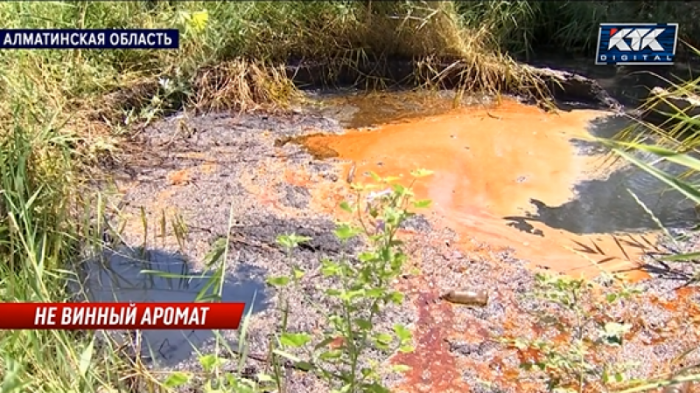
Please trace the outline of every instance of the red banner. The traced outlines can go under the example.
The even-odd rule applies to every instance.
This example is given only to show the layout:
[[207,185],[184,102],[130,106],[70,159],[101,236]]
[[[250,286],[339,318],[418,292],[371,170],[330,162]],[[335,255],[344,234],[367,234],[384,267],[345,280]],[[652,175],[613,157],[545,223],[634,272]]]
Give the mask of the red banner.
[[0,329],[79,329],[83,330],[100,329],[128,329],[151,330],[159,329],[178,330],[207,330],[212,329],[233,330],[238,329],[245,307],[245,303],[0,303]]

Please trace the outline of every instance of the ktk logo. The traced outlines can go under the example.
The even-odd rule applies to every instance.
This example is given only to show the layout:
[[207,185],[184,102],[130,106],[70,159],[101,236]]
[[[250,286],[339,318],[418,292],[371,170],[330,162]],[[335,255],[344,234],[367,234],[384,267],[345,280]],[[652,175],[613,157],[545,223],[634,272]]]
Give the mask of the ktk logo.
[[[654,51],[663,51],[664,47],[657,41],[657,37],[665,31],[665,28],[658,28],[654,29],[644,28],[627,28],[619,29],[611,28],[608,49],[616,49],[623,52],[636,52],[648,48]],[[625,40],[625,38],[630,39],[630,45]]]
[[678,23],[601,23],[599,33],[595,64],[600,65],[672,65],[674,61],[678,35]]

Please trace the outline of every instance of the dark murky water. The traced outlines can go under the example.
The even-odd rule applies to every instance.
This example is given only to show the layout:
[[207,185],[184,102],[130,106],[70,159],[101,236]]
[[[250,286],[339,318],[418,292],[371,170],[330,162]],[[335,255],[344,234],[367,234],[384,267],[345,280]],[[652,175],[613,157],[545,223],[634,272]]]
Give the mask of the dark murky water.
[[[204,276],[200,273],[192,272],[182,256],[157,250],[148,250],[143,254],[139,251],[125,249],[118,252],[112,252],[105,255],[102,261],[86,264],[86,277],[84,285],[88,300],[96,302],[194,302],[200,294],[217,294],[219,281],[213,282],[210,276]],[[161,365],[174,365],[190,357],[193,353],[193,348],[198,348],[216,338],[213,331],[191,330],[172,331],[168,330],[151,330],[142,332],[142,355],[144,359],[150,359]],[[267,297],[262,274],[249,265],[242,264],[236,267],[235,274],[224,277],[221,301],[226,302],[246,302],[245,313],[265,311],[267,304]],[[209,284],[215,284],[210,289]]]
[[[692,226],[698,219],[694,204],[678,192],[669,190],[669,186],[652,175],[634,165],[627,163],[604,178],[582,180],[574,185],[575,197],[562,205],[550,206],[537,199],[531,200],[537,211],[524,217],[508,217],[514,221],[528,220],[541,222],[550,227],[562,229],[576,234],[635,232],[644,232],[660,230],[657,220],[667,228],[687,228]],[[629,119],[622,117],[611,116],[595,120],[591,124],[590,133],[596,137],[609,138],[615,135],[630,124]],[[571,141],[579,148],[582,154],[605,154],[609,152],[600,143],[575,139]],[[654,165],[658,169],[674,175],[682,175],[688,168],[666,162]],[[650,154],[631,152],[641,161],[651,163],[656,157]],[[607,164],[601,160],[601,165]]]

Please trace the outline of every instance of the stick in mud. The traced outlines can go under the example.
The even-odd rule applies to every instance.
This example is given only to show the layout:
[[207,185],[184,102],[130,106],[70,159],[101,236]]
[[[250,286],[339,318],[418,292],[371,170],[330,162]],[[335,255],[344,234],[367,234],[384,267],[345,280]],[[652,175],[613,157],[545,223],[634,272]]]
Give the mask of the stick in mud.
[[683,382],[685,383],[670,385],[665,387],[662,391],[662,393],[687,393],[691,392],[691,388],[692,384],[689,382]]
[[348,184],[352,184],[354,180],[355,176],[356,168],[356,164],[354,161],[348,173],[346,180]]

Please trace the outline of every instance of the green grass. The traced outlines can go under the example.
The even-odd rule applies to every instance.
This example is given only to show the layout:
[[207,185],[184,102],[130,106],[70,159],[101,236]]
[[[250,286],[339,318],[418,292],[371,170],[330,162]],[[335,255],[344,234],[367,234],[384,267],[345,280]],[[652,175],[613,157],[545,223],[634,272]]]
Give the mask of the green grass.
[[[440,74],[431,67],[440,59],[460,60],[467,64],[465,91],[515,91],[534,82],[506,53],[530,56],[542,47],[572,48],[572,52],[590,53],[599,22],[640,21],[681,22],[682,37],[698,36],[694,25],[685,22],[697,19],[697,7],[690,2],[680,7],[667,2],[530,2],[522,1],[464,2],[297,1],[293,2],[131,2],[0,2],[0,17],[6,28],[163,28],[178,27],[182,33],[182,48],[178,51],[88,51],[5,51],[0,54],[0,214],[0,292],[2,301],[65,301],[71,297],[65,286],[75,276],[71,269],[96,242],[100,231],[89,218],[101,215],[101,203],[95,208],[84,183],[95,163],[119,147],[120,140],[136,125],[178,109],[245,109],[261,104],[270,109],[283,108],[301,96],[280,67],[293,58],[326,62],[330,68],[356,65],[366,59],[398,57],[426,60],[428,72],[423,77],[429,82]],[[135,366],[112,350],[94,347],[91,335],[52,331],[0,331],[0,392],[89,392],[106,391],[132,383]],[[149,379],[144,385],[155,392],[156,385]]]
[[[68,222],[71,201],[69,188],[73,181],[65,176],[70,147],[53,131],[50,123],[29,132],[18,124],[3,142],[0,157],[2,176],[2,219],[0,243],[3,257],[0,266],[0,301],[68,301],[68,293],[64,290],[69,273],[63,271],[65,258],[73,258],[78,244],[73,228]],[[0,346],[3,356],[0,362],[0,390],[4,392],[36,391],[41,392],[71,392],[90,391],[91,387],[100,385],[102,380],[110,379],[114,365],[114,357],[106,352],[98,353],[94,350],[90,336],[79,337],[72,333],[61,331],[2,331],[0,335]],[[54,166],[52,170],[34,171],[41,160],[49,160]],[[18,119],[25,115],[19,108],[13,115]]]
[[[645,110],[656,111],[665,115],[669,120],[659,125],[641,121],[624,130],[611,140],[601,141],[611,147],[614,154],[640,168],[666,185],[671,192],[677,192],[696,204],[696,211],[700,205],[700,185],[690,176],[700,174],[700,161],[697,153],[700,146],[700,124],[697,119],[686,114],[684,110],[673,105],[666,96],[657,96],[651,98],[641,107]],[[661,375],[648,381],[641,381],[631,384],[621,391],[627,393],[648,391],[667,386],[681,386],[676,390],[667,391],[682,391],[688,387],[690,383],[700,381],[700,374],[697,365],[691,365],[677,374]],[[696,285],[700,279],[700,272],[697,268],[697,259],[700,254],[700,250],[692,250],[684,254],[672,253],[659,258],[673,268],[679,264],[688,264],[693,267],[694,274],[685,285]],[[689,81],[673,83],[668,91],[671,95],[682,96],[697,96],[700,91],[700,78]],[[671,163],[687,170],[680,175],[676,175],[660,170],[657,164],[665,162]],[[662,231],[674,241],[679,241],[688,235],[682,235],[676,240],[668,229],[661,227]],[[681,361],[691,353],[697,351],[699,347],[693,347],[678,356]],[[652,156],[653,160],[641,160],[635,152],[644,153],[647,157]],[[700,55],[700,51],[690,46],[689,51],[696,56]],[[660,221],[653,217],[660,226]]]
[[251,80],[250,66],[261,68],[259,75],[276,72],[269,67],[295,59],[321,60],[336,66],[356,63],[366,58],[395,57],[407,58],[456,57],[475,63],[483,88],[491,88],[492,80],[516,76],[519,71],[490,48],[485,48],[484,33],[466,29],[452,2],[349,2],[176,2],[171,6],[159,1],[155,7],[146,2],[4,3],[0,6],[0,16],[10,22],[7,27],[44,28],[52,27],[103,28],[126,26],[152,28],[179,27],[183,33],[180,51],[133,51],[125,50],[103,51],[7,51],[0,60],[0,70],[7,76],[0,88],[11,95],[28,95],[24,88],[27,83],[35,83],[30,96],[22,99],[50,98],[49,104],[55,108],[85,109],[83,103],[90,102],[92,108],[108,93],[131,90],[131,94],[121,94],[119,102],[104,102],[119,110],[143,107],[158,91],[157,77],[173,78],[183,94],[178,101],[197,105],[213,88],[202,80],[202,71],[218,70],[223,80],[258,92],[257,96],[229,88],[230,106],[244,106],[261,100],[283,105],[294,91],[284,84],[265,84],[263,80]]
[[[500,45],[517,55],[525,55],[537,50],[544,52],[594,57],[599,23],[630,22],[676,22],[680,25],[679,38],[692,45],[698,43],[696,37],[700,36],[700,26],[696,22],[700,14],[700,6],[692,3],[673,1],[615,1],[503,1],[487,2],[477,5],[473,2],[463,2],[463,14],[475,24],[480,23],[485,13],[491,20],[496,19],[496,36]],[[679,50],[679,55],[693,57],[692,51],[688,51],[682,46]]]

